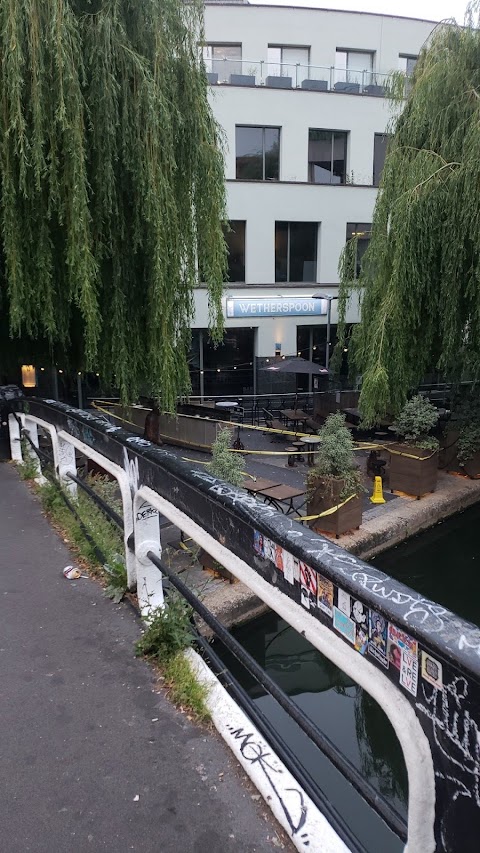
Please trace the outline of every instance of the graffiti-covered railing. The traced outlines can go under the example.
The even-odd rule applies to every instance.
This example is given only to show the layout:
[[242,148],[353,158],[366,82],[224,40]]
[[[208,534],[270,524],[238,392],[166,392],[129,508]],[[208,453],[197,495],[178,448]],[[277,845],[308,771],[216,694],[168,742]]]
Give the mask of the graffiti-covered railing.
[[[130,588],[135,586],[144,613],[163,603],[162,577],[150,558],[162,556],[158,512],[185,532],[362,687],[381,705],[394,727],[403,750],[409,780],[408,851],[477,851],[480,825],[480,630],[429,600],[244,492],[183,461],[168,451],[109,422],[106,418],[47,400],[11,401],[17,416],[9,415],[13,457],[21,458],[19,418],[31,441],[38,444],[36,431],[39,424],[51,434],[56,472],[71,492],[77,487],[69,475],[76,472],[75,451],[80,451],[117,477],[122,495],[126,562]],[[459,581],[461,552],[452,572]]]

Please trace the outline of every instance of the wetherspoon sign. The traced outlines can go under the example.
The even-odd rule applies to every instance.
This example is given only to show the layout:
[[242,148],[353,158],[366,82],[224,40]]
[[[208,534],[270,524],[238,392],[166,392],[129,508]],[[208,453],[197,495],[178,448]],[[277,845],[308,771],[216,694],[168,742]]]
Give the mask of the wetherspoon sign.
[[295,296],[291,297],[253,297],[249,298],[237,297],[226,297],[226,318],[255,317],[300,316],[321,316],[327,314],[327,300],[321,299],[314,299],[308,296]]

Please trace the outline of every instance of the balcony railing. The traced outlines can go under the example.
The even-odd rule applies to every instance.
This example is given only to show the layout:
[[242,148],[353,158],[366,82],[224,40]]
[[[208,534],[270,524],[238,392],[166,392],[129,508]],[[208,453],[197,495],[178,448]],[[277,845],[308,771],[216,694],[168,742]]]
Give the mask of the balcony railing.
[[298,89],[349,94],[359,94],[385,98],[389,74],[366,70],[362,71],[341,68],[300,64],[272,63],[261,61],[217,59],[205,61],[209,81],[212,85],[223,84],[238,86],[264,87],[287,89]]

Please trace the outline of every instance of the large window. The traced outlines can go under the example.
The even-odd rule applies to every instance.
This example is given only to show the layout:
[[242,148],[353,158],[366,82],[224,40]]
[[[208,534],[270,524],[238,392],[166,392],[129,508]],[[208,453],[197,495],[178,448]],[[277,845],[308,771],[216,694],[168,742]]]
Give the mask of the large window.
[[371,84],[374,61],[374,55],[372,52],[360,51],[355,51],[344,49],[337,49],[336,54],[336,82],[345,82],[351,84],[357,84],[364,86]]
[[306,222],[275,222],[275,282],[316,282],[318,223]]
[[309,171],[309,182],[323,184],[345,184],[346,180],[347,145],[347,133],[338,131],[314,129],[309,129],[308,161]]
[[230,230],[226,231],[225,236],[228,252],[228,282],[245,282],[245,237],[246,225],[245,221],[236,221],[229,222]]
[[302,81],[309,78],[309,69],[310,47],[300,47],[268,45],[268,75],[277,76],[290,77],[294,86],[300,86]]
[[374,151],[373,174],[373,185],[377,187],[379,186],[381,177],[383,171],[388,143],[390,136],[386,134],[375,134],[374,139]]
[[225,45],[215,44],[209,44],[204,46],[203,51],[203,56],[207,71],[213,73],[217,73],[220,82],[229,82],[231,74],[242,74],[242,44],[236,44]]
[[280,127],[236,126],[236,178],[243,180],[279,180]]
[[413,73],[418,60],[418,56],[410,55],[399,55],[399,70],[408,76],[411,76]]
[[371,223],[347,223],[346,236],[347,242],[356,237],[356,245],[355,272],[356,278],[360,275],[363,257],[369,245],[371,233]]

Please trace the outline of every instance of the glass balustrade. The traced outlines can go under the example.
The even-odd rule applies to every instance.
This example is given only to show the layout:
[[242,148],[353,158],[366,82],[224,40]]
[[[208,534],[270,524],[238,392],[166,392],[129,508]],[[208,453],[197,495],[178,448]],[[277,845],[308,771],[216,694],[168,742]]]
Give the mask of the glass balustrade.
[[220,85],[245,86],[318,91],[385,97],[388,79],[390,75],[369,70],[357,70],[344,68],[275,62],[271,63],[259,60],[233,60],[228,58],[208,60],[205,65],[210,85]]

